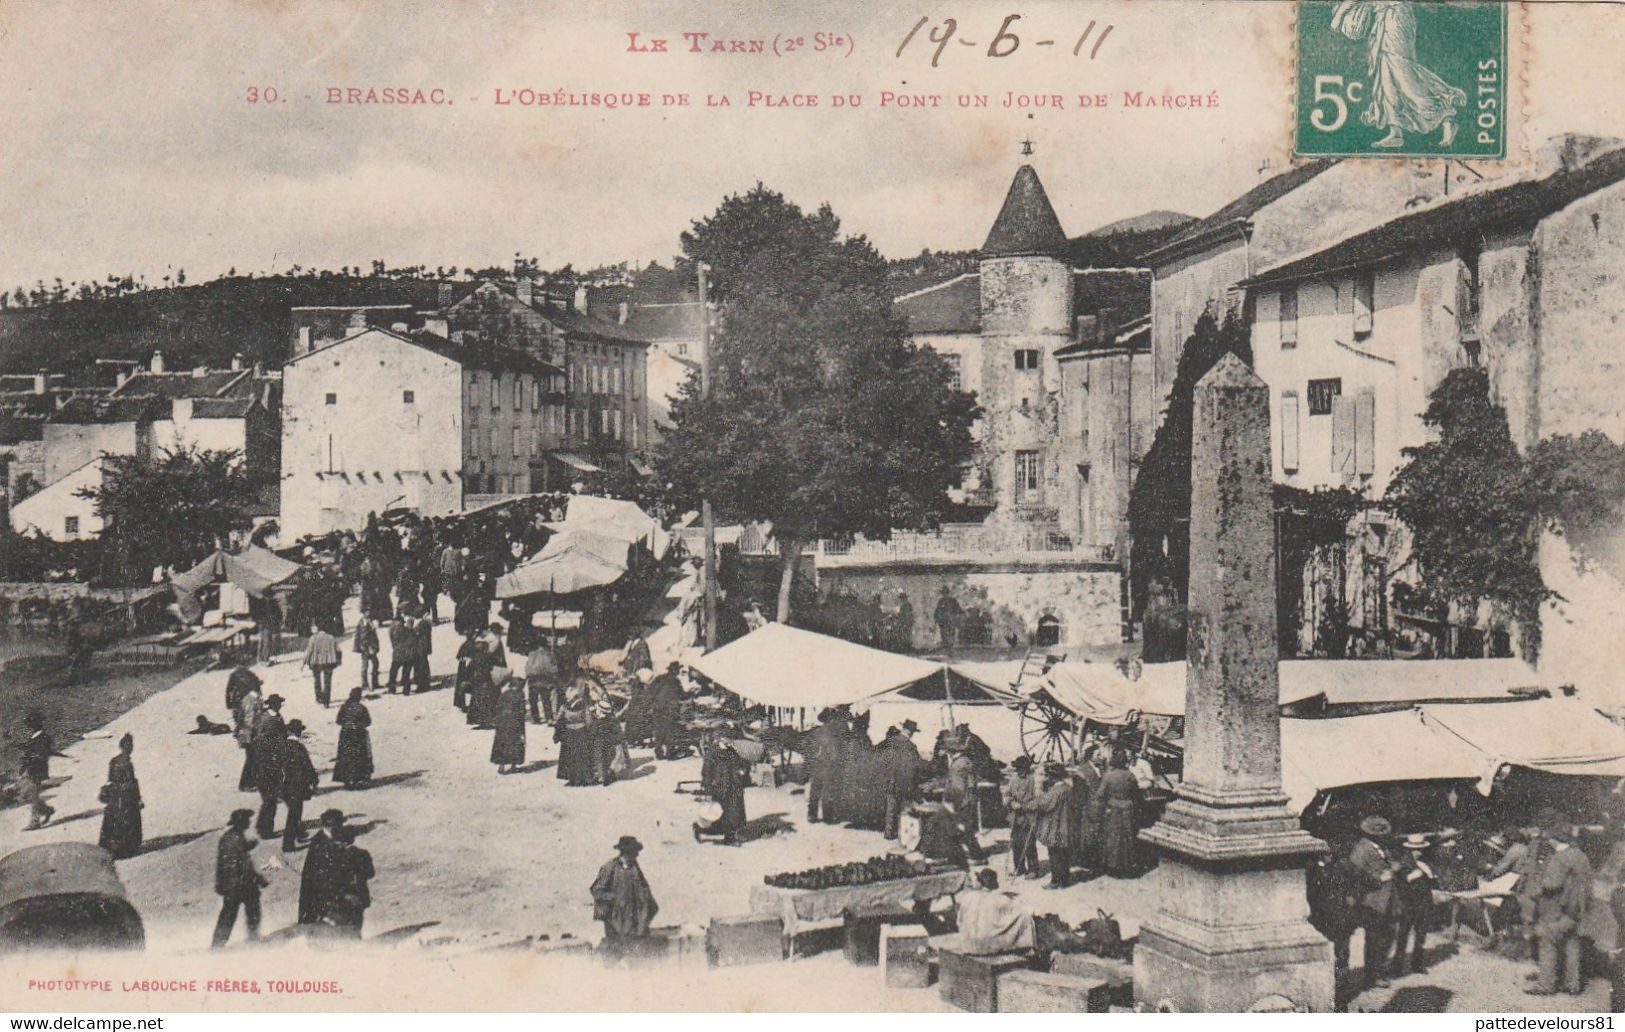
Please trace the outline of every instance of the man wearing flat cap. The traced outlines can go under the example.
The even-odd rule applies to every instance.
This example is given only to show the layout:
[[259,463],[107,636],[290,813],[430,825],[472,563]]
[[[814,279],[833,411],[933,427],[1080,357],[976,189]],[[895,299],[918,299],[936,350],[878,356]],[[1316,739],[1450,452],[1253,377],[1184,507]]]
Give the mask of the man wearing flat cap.
[[254,810],[240,807],[231,813],[226,830],[218,841],[215,880],[215,892],[222,897],[222,905],[212,938],[212,948],[220,948],[228,942],[236,921],[238,910],[242,909],[245,915],[248,941],[257,940],[261,920],[260,889],[269,883],[254,868],[250,854],[257,842],[247,836],[246,832],[254,818]]
[[1355,925],[1364,929],[1363,975],[1366,987],[1389,985],[1384,970],[1391,945],[1392,933],[1395,926],[1397,901],[1394,882],[1394,864],[1390,859],[1385,845],[1392,835],[1392,826],[1386,818],[1372,814],[1361,820],[1359,827],[1362,836],[1351,849],[1348,858],[1348,869],[1351,882],[1350,891],[1353,900]]
[[602,866],[590,889],[594,903],[594,918],[603,923],[604,935],[601,950],[607,963],[613,964],[638,950],[648,937],[651,921],[659,909],[637,860],[643,845],[633,836],[623,835],[615,845],[617,856]]
[[1534,921],[1537,944],[1538,973],[1536,984],[1524,991],[1532,995],[1552,995],[1558,991],[1560,978],[1567,993],[1578,995],[1584,987],[1579,929],[1589,910],[1593,872],[1586,856],[1577,846],[1572,825],[1562,815],[1550,815],[1542,820],[1542,827],[1551,843],[1551,854],[1538,873],[1534,890]]

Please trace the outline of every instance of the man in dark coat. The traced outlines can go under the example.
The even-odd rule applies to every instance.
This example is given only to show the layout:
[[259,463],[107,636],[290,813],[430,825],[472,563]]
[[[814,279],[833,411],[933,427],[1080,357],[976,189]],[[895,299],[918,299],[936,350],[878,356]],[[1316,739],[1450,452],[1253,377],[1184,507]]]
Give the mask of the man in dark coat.
[[915,798],[916,786],[923,760],[912,740],[919,726],[910,719],[904,721],[900,728],[883,743],[885,784],[885,821],[884,838],[894,841],[898,836],[902,810]]
[[1059,889],[1069,886],[1072,864],[1071,846],[1074,839],[1072,824],[1074,813],[1071,803],[1072,782],[1065,767],[1061,763],[1050,762],[1045,766],[1045,786],[1033,802],[1033,810],[1037,817],[1037,833],[1039,842],[1045,846],[1048,853],[1052,879],[1046,888]]
[[654,753],[657,759],[674,759],[675,743],[680,725],[684,690],[678,674],[679,664],[674,661],[669,664],[667,670],[655,678],[651,686],[653,698],[651,712],[652,729],[654,741]]
[[1010,842],[1014,875],[1036,875],[1038,871],[1037,830],[1034,808],[1038,793],[1032,774],[1034,763],[1030,756],[1024,754],[1014,758],[1012,772],[1005,787],[1006,806],[1010,816]]
[[306,747],[301,740],[304,730],[303,722],[295,718],[287,724],[287,736],[281,755],[279,794],[287,809],[282,848],[283,852],[293,852],[306,838],[302,823],[303,804],[314,796],[319,779]]
[[737,845],[739,832],[746,822],[745,791],[749,783],[749,765],[735,750],[728,739],[719,738],[708,754],[702,768],[702,781],[707,782],[707,792],[722,809],[722,816],[707,828],[702,828],[697,822],[694,826],[694,835],[697,842],[702,832],[721,835],[722,844]]
[[325,922],[333,926],[341,936],[357,939],[361,937],[365,910],[371,905],[370,882],[376,873],[370,852],[355,844],[356,829],[347,826],[338,828],[335,833],[336,881],[333,893],[326,902]]
[[287,739],[287,727],[279,711],[284,699],[279,694],[273,694],[264,701],[264,707],[256,718],[247,750],[247,778],[253,789],[260,794],[261,804],[255,828],[261,839],[268,839],[274,836],[276,813],[281,785],[282,752]]
[[404,694],[411,694],[411,680],[414,675],[420,647],[420,637],[411,619],[407,608],[403,606],[391,624],[388,637],[391,645],[391,667],[386,687],[391,694],[395,693],[399,682]]
[[949,585],[943,584],[934,611],[933,616],[939,631],[940,646],[945,649],[953,649],[958,645],[963,615],[962,607],[952,594]]
[[834,822],[831,796],[835,781],[839,774],[840,742],[847,732],[845,716],[837,710],[825,708],[819,715],[819,725],[808,733],[802,744],[802,750],[809,772],[807,795],[807,814],[809,823]]
[[49,778],[50,756],[57,755],[53,739],[45,729],[43,716],[37,712],[30,712],[24,719],[24,734],[20,749],[21,754],[19,787],[22,793],[22,800],[30,805],[30,820],[26,830],[32,830],[45,826],[56,810],[43,800],[43,789]]
[[1538,978],[1536,985],[1525,990],[1530,995],[1551,995],[1558,992],[1560,977],[1568,993],[1578,996],[1584,988],[1579,930],[1590,908],[1593,873],[1588,859],[1575,843],[1573,829],[1566,817],[1542,820],[1542,827],[1551,843],[1552,854],[1540,870],[1534,890],[1534,920],[1537,938]]
[[659,907],[637,860],[643,846],[633,836],[622,836],[616,844],[617,856],[602,866],[590,889],[594,905],[594,918],[604,924],[604,939],[600,948],[607,962],[612,964],[637,951],[648,936],[650,925]]
[[303,926],[315,925],[321,922],[327,911],[328,903],[336,890],[339,877],[339,868],[335,832],[344,825],[345,817],[339,809],[328,809],[321,814],[319,827],[308,848],[301,877],[298,905],[298,923]]
[[1425,945],[1427,932],[1432,928],[1433,892],[1437,884],[1436,875],[1423,856],[1430,844],[1424,835],[1412,835],[1403,841],[1396,857],[1396,895],[1394,949],[1392,960],[1392,975],[1396,978],[1404,976],[1408,962],[1411,972],[1425,972]]
[[253,811],[245,808],[232,811],[227,829],[218,842],[215,881],[215,892],[222,897],[222,907],[212,936],[212,948],[221,948],[229,940],[239,908],[243,910],[247,925],[247,939],[257,940],[261,917],[260,889],[269,883],[253,867],[250,853],[256,842],[245,834],[254,816]]
[[418,642],[411,673],[419,692],[425,692],[429,690],[431,678],[431,658],[433,651],[433,633],[434,621],[423,611],[419,610],[413,614],[411,626],[417,636]]
[[1350,850],[1346,866],[1356,925],[1364,930],[1363,976],[1366,987],[1389,985],[1384,970],[1388,953],[1397,904],[1393,865],[1386,851],[1385,843],[1392,833],[1391,823],[1385,818],[1373,815],[1363,819],[1359,825],[1362,836]]

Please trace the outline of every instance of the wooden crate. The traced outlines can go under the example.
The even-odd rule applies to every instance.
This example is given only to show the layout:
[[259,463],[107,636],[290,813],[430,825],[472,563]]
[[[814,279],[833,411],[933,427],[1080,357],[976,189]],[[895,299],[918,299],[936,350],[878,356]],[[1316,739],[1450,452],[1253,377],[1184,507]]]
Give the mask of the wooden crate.
[[925,988],[932,982],[931,946],[928,934],[923,927],[904,925],[882,925],[880,930],[879,959],[883,981],[886,986],[897,988]]
[[1027,970],[1016,970],[1003,973],[998,980],[997,1006],[1000,1013],[1104,1013],[1110,1008],[1110,987],[1104,979],[1092,978]]
[[1111,1000],[1114,1004],[1131,1005],[1133,1001],[1133,969],[1132,962],[1098,957],[1087,954],[1067,954],[1057,953],[1052,955],[1050,969],[1052,973],[1069,975],[1089,979],[1102,979],[1108,984]]
[[939,990],[943,1000],[963,1010],[975,1013],[995,1013],[998,1009],[998,983],[1000,976],[1008,972],[1033,968],[1033,958],[1026,954],[1002,954],[986,955],[964,954],[945,946],[937,949]]
[[880,961],[882,929],[887,926],[904,925],[922,925],[922,919],[910,909],[896,906],[879,906],[877,907],[849,908],[843,912],[843,953],[847,962],[857,966],[876,966]]
[[680,967],[703,965],[707,963],[704,931],[693,925],[675,925],[650,928],[650,940],[660,945],[651,948],[651,954],[657,954],[663,959]]
[[784,924],[780,917],[756,914],[712,919],[705,935],[705,950],[709,967],[730,967],[784,960]]

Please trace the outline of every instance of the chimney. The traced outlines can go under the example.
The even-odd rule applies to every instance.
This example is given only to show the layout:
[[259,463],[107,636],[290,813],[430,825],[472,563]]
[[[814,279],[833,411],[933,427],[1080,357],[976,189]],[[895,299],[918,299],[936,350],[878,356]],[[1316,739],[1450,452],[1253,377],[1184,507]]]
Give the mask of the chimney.
[[193,398],[175,398],[172,403],[172,421],[181,422],[189,421],[193,414]]
[[1097,342],[1100,336],[1099,319],[1096,314],[1076,316],[1076,341],[1081,344]]
[[131,376],[130,370],[122,367],[118,369],[116,376],[116,387],[122,387]]
[[161,350],[157,350],[152,353],[150,364],[150,371],[153,373],[162,373],[165,371],[163,354]]
[[625,301],[621,301],[618,307],[618,323],[624,326],[627,322],[629,317],[629,304]]
[[201,379],[207,376],[209,369],[205,366],[198,366],[193,368],[192,375],[194,379]]
[[43,395],[47,392],[48,376],[46,370],[41,369],[34,374],[33,381],[33,393],[36,395]]
[[242,353],[238,352],[233,355],[231,366],[232,371],[241,371],[244,367],[244,357]]
[[367,315],[365,311],[358,308],[350,311],[349,316],[348,329],[351,334],[356,333],[368,329]]
[[574,307],[575,311],[583,315],[588,314],[588,289],[584,286],[577,286],[574,295]]
[[424,328],[427,332],[443,338],[450,338],[448,319],[442,316],[431,316],[424,319]]
[[517,279],[514,292],[520,302],[528,306],[532,304],[534,296],[534,282],[529,276],[522,276]]
[[405,322],[398,321],[391,324],[391,331],[396,333],[403,334],[408,331],[408,324]]
[[440,282],[438,285],[438,306],[443,309],[449,307],[453,302],[454,284],[449,282]]
[[262,362],[256,361],[253,366],[253,375],[256,379],[263,378],[265,374],[264,366]]

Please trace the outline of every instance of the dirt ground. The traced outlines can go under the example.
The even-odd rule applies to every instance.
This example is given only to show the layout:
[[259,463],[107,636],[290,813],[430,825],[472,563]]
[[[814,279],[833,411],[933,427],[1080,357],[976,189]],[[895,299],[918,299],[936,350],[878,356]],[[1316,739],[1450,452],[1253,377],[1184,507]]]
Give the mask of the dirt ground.
[[[363,947],[333,954],[301,941],[244,948],[240,924],[231,948],[213,955],[206,949],[219,903],[213,892],[214,845],[232,808],[257,804],[257,797],[236,791],[242,756],[232,737],[188,736],[198,712],[225,723],[223,671],[202,672],[141,701],[82,738],[52,769],[64,782],[49,794],[60,818],[45,830],[26,833],[20,808],[0,813],[0,853],[41,842],[97,839],[101,807],[95,799],[116,739],[128,730],[136,737],[135,763],[145,801],[145,850],[117,867],[146,923],[149,949],[141,958],[107,958],[72,970],[141,971],[144,977],[209,978],[215,972],[256,972],[263,978],[331,979],[343,984],[344,997],[266,994],[241,1003],[252,1008],[327,1009],[351,1005],[406,1009],[932,1010],[942,1008],[934,990],[888,990],[874,968],[850,968],[836,951],[777,965],[711,972],[694,965],[645,973],[607,972],[591,960],[549,952],[564,937],[597,942],[587,887],[621,835],[635,835],[646,845],[641,861],[661,908],[655,924],[703,928],[712,917],[748,913],[750,888],[766,874],[882,854],[888,844],[874,832],[807,823],[800,788],[750,789],[748,841],[737,847],[695,843],[690,829],[700,805],[677,786],[698,777],[698,759],[658,762],[636,749],[632,775],[610,787],[567,788],[555,776],[556,747],[548,728],[531,725],[525,769],[502,777],[488,761],[492,732],[469,729],[446,687],[418,696],[369,699],[377,777],[370,790],[351,792],[329,782],[337,739],[336,710],[320,708],[295,656],[258,671],[287,701],[283,713],[310,726],[307,744],[325,783],[305,811],[310,822],[327,806],[343,808],[377,866]],[[1523,972],[1532,969],[1472,950],[1434,949],[1432,970],[1354,1001],[1360,1009],[1487,1011],[1600,1009],[1607,1005],[1607,986],[1595,978],[1582,997],[1529,998],[1521,993]],[[1159,882],[1154,871],[1134,880],[1100,879],[1058,891],[1004,877],[1033,909],[1077,922],[1103,909],[1116,915],[1130,935],[1155,906]],[[253,854],[271,884],[264,894],[266,932],[293,925],[304,851],[286,854],[271,840]],[[436,627],[434,672],[449,675],[456,641],[449,625]],[[0,958],[0,987],[52,967]],[[355,683],[359,666],[348,652],[334,680],[336,701]],[[186,1009],[210,1005],[185,995],[152,997],[148,1005]],[[992,867],[1006,872],[1001,832],[994,832]]]

